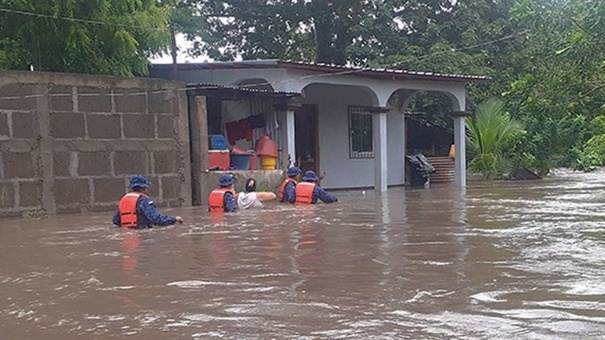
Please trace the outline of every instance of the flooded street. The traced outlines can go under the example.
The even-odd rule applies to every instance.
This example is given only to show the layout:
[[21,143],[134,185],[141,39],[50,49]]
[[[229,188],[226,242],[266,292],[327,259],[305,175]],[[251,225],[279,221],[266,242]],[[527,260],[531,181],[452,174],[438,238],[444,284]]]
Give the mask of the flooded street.
[[383,198],[359,191],[336,192],[341,203],[303,207],[273,204],[261,211],[243,211],[233,214],[212,216],[201,207],[164,210],[171,214],[181,214],[186,220],[185,225],[141,231],[120,230],[111,226],[112,212],[83,216],[65,215],[43,220],[1,219],[2,235],[0,242],[0,328],[3,339],[489,339],[600,339],[605,337],[605,172],[588,174],[566,173],[545,180],[530,182],[470,182],[466,191],[449,187],[414,190],[393,187]]

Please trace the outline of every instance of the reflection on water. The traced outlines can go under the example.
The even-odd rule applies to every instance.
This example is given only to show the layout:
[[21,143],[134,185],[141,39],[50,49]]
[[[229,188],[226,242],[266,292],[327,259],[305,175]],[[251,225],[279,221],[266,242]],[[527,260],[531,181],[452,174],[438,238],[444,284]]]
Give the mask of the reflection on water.
[[505,339],[599,339],[605,332],[604,282],[605,272],[605,177],[603,173],[583,174],[562,173],[551,179],[533,182],[470,183],[466,191],[445,186],[419,190],[390,189],[384,196],[354,191],[340,193],[341,203],[305,207],[274,204],[261,211],[248,210],[228,215],[210,214],[201,208],[173,209],[172,213],[186,216],[188,225],[140,231],[114,229],[110,224],[111,215],[63,216],[42,220],[2,220],[4,234],[0,242],[0,326],[6,339],[172,338],[177,339]]

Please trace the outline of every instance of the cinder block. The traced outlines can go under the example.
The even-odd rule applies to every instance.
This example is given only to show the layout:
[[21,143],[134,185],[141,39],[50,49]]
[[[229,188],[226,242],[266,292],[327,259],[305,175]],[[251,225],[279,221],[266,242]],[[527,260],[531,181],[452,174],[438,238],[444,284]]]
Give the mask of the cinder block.
[[51,137],[58,138],[85,138],[85,132],[84,115],[80,113],[62,113],[52,112],[51,115],[51,124],[50,133]]
[[124,178],[97,178],[93,180],[94,190],[94,201],[97,203],[106,203],[115,202],[119,201],[122,196],[127,192],[127,186],[126,182]]
[[35,173],[33,161],[31,153],[14,153],[8,152],[3,154],[4,172],[6,178],[31,178],[35,177]]
[[90,193],[89,184],[87,179],[75,179],[71,178],[69,179],[55,179],[54,184],[55,201],[58,205],[79,204],[90,204]]
[[9,131],[8,118],[8,114],[6,114],[0,113],[0,137],[9,137],[10,129]]
[[13,183],[0,183],[0,208],[11,208],[15,206],[15,193]]
[[158,138],[175,138],[176,135],[174,127],[175,121],[175,117],[166,115],[157,115],[157,120]]
[[174,113],[176,105],[176,96],[171,92],[163,92],[161,93],[149,93],[148,97],[149,113]]
[[123,118],[124,120],[124,134],[126,138],[155,138],[155,125],[154,116],[150,114],[125,114]]
[[53,152],[53,172],[54,176],[70,176],[70,166],[71,152]]
[[99,152],[80,152],[78,155],[78,175],[84,176],[91,175],[101,175],[110,174],[111,170],[110,157],[109,151],[101,151]]
[[114,156],[114,170],[117,175],[142,174],[148,173],[147,172],[148,154],[144,151],[115,151]]
[[88,114],[86,118],[87,119],[88,135],[90,138],[101,139],[118,139],[121,137],[120,126],[120,117],[116,114],[108,115]]
[[147,95],[144,89],[114,89],[115,96],[116,108],[116,112],[131,113],[147,113]]
[[34,113],[29,113],[13,112],[12,116],[13,136],[15,138],[35,138],[37,134]]
[[167,150],[169,151],[154,151],[154,174],[167,174],[176,173],[178,168],[177,165],[177,151]]
[[30,181],[26,182],[19,182],[19,207],[33,207],[42,205],[41,195],[42,189],[42,185],[41,181]]
[[74,111],[73,100],[73,86],[55,85],[51,85],[49,92],[49,104],[50,110],[55,111]]
[[78,95],[78,104],[80,112],[103,112],[107,113],[111,112],[111,90],[108,88],[86,87],[81,87],[77,89]]
[[36,100],[35,96],[36,90],[35,85],[31,84],[20,84],[16,83],[14,84],[8,84],[0,87],[0,109],[15,110],[25,110],[30,111],[35,109],[36,105]]
[[159,180],[157,177],[153,176],[146,176],[151,183],[152,183],[151,187],[146,190],[148,194],[157,205],[161,200],[159,196],[159,186],[160,188]]
[[182,183],[181,184],[181,179],[179,175],[173,176],[161,177],[162,195],[162,200],[178,199],[180,196],[180,191]]

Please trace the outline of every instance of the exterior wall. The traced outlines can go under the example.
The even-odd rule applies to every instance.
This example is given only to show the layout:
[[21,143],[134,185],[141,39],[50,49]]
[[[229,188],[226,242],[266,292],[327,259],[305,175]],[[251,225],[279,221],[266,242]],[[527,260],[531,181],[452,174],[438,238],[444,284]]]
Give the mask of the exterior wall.
[[127,191],[128,177],[134,173],[145,173],[153,184],[150,193],[159,205],[191,205],[191,189],[189,143],[186,94],[182,83],[136,78],[125,78],[33,72],[0,72],[0,216],[9,216],[44,210],[48,214],[115,209],[118,200]]
[[[312,84],[304,90],[306,95],[303,104],[318,104],[319,118],[320,172],[326,172],[326,177],[322,181],[322,186],[329,189],[360,187],[374,187],[374,158],[356,159],[349,158],[348,105],[374,106],[372,99],[366,92],[358,88],[349,86],[340,86],[321,84]],[[404,180],[403,157],[403,118],[401,114],[388,114],[388,130],[387,134],[388,142],[388,185],[402,185]]]

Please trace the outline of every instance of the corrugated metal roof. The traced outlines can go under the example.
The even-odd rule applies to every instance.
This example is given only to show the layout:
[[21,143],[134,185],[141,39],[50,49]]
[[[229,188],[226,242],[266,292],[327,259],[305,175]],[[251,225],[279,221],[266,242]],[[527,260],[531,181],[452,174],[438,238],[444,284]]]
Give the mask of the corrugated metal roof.
[[319,63],[292,61],[278,61],[278,65],[282,65],[288,68],[306,69],[312,71],[319,71],[347,75],[346,74],[370,77],[381,78],[407,78],[428,78],[437,80],[470,81],[486,81],[492,78],[484,76],[449,74],[406,70],[379,68],[367,68]]
[[271,89],[265,89],[254,87],[255,86],[261,86],[266,84],[261,84],[239,85],[241,86],[233,85],[214,84],[208,83],[191,83],[187,84],[187,90],[214,90],[212,89],[220,90],[222,89],[227,90],[231,90],[239,92],[256,93],[287,96],[291,97],[301,95],[297,92],[293,92],[275,91]]
[[[310,62],[271,59],[253,60],[222,62],[194,63],[178,64],[178,70],[197,70],[220,69],[278,68],[297,69],[320,73],[326,76],[331,75],[348,75],[383,79],[400,80],[406,79],[425,80],[453,81],[462,82],[478,82],[491,80],[491,77],[484,76],[451,74],[428,72],[393,69],[379,68],[367,68]],[[154,67],[163,68],[173,67],[169,64],[163,65],[154,65]]]

